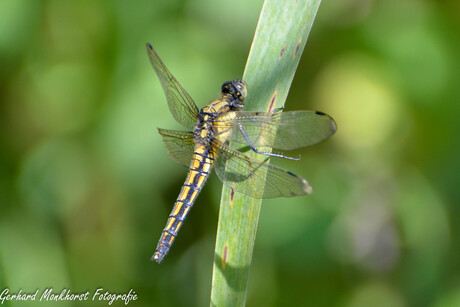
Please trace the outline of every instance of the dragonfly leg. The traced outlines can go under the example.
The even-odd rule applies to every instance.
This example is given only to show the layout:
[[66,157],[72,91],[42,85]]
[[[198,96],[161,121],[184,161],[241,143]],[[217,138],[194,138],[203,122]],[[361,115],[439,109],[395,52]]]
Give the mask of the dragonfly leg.
[[244,129],[243,126],[240,125],[239,127],[242,134],[246,142],[251,149],[252,150],[257,153],[263,155],[277,157],[283,158],[291,160],[296,160],[296,161],[300,160],[300,154],[298,158],[288,157],[290,156],[285,156],[281,154],[272,153],[259,151],[253,144],[249,137],[247,133]]
[[280,106],[282,107],[276,108],[270,113],[272,114],[283,111],[284,110],[284,106]]

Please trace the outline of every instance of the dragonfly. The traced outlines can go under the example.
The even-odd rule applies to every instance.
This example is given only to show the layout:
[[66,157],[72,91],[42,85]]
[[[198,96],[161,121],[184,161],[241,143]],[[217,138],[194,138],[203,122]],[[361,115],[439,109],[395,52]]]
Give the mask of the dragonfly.
[[[336,124],[332,117],[320,111],[298,111],[282,112],[278,109],[271,112],[242,111],[247,94],[247,84],[241,80],[235,80],[224,82],[221,88],[221,93],[219,98],[211,102],[200,110],[191,97],[166,67],[151,44],[147,43],[146,47],[149,59],[159,79],[165,94],[169,109],[175,120],[190,130],[181,131],[157,128],[169,155],[174,161],[188,168],[188,175],[170,214],[155,251],[151,259],[160,263],[169,251],[177,235],[213,168],[220,180],[235,191],[257,198],[291,197],[310,194],[312,189],[307,180],[288,171],[268,163],[270,157],[277,157],[298,160],[281,154],[264,151],[260,148],[272,148],[280,150],[291,150],[315,144],[331,136],[336,130]],[[244,153],[244,149],[254,151],[260,159],[250,157]]]

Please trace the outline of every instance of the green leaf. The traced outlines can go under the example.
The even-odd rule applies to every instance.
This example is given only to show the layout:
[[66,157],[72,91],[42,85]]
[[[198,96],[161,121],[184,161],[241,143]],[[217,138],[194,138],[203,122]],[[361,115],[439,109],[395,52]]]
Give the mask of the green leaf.
[[[283,106],[285,101],[309,33],[321,0],[292,1],[272,0],[266,0],[263,6],[243,77],[248,86],[248,96],[245,106],[245,110],[268,111]],[[237,193],[225,186],[222,193],[217,234],[212,282],[211,301],[211,306],[241,306],[245,305],[250,266],[260,210],[261,200]]]

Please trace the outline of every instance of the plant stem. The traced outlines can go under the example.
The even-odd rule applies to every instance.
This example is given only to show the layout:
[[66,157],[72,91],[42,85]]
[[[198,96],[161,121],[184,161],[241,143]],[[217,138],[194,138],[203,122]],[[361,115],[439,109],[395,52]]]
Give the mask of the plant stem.
[[[266,0],[263,6],[243,77],[248,86],[248,98],[245,104],[245,110],[270,111],[283,106],[320,3],[320,0],[289,1],[283,0]],[[261,204],[261,199],[255,199],[245,195],[234,192],[231,188],[224,186],[222,193],[216,242],[212,282],[211,301],[211,306],[244,306],[246,299],[248,280]]]

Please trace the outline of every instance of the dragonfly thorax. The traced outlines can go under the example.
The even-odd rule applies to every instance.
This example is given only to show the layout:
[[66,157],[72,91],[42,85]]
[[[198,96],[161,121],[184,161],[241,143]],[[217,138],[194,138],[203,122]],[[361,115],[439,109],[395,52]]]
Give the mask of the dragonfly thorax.
[[203,111],[206,107],[201,111],[201,116],[199,116],[199,120],[195,126],[194,133],[193,131],[195,142],[195,143],[203,145],[209,145],[211,142],[213,134],[213,128],[212,124],[214,119],[216,115],[211,113],[212,114],[204,113]]
[[198,122],[196,123],[194,131],[195,143],[203,145],[209,145],[214,137],[215,132],[213,126],[214,120],[218,117],[231,111],[241,110],[244,106],[244,102],[247,94],[247,88],[245,82],[240,80],[231,80],[223,83],[221,90],[221,99],[214,100],[202,109],[201,110],[198,115]]

